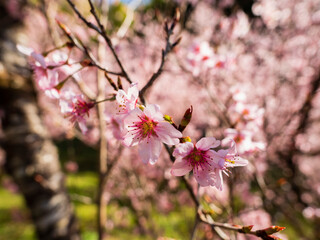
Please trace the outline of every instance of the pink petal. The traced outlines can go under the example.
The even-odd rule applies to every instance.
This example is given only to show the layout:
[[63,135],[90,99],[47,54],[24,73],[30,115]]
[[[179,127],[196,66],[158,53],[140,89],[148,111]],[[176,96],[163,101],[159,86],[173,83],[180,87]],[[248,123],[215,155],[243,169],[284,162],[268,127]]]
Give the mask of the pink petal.
[[228,152],[228,154],[235,154],[237,153],[236,148],[236,144],[234,140],[230,138],[226,138],[222,140],[223,147],[224,146],[229,147]]
[[18,44],[16,46],[18,51],[28,56],[31,56],[31,53],[35,51],[31,48],[29,48],[25,46]]
[[177,158],[174,163],[171,170],[171,174],[175,176],[181,176],[185,175],[193,169],[192,165],[188,164],[188,162],[182,158]]
[[235,137],[238,133],[238,131],[237,130],[232,128],[229,128],[224,131],[224,135],[225,135],[231,138]]
[[222,191],[223,184],[223,180],[222,171],[218,169],[214,169],[216,170],[210,174],[212,174],[214,179],[215,179],[214,183],[211,185],[217,188],[218,190]]
[[139,155],[144,164],[147,164],[149,161],[151,165],[155,164],[159,157],[162,147],[162,143],[156,139],[152,137],[148,138],[150,139],[145,139],[140,143],[138,151],[139,151]]
[[122,89],[118,90],[116,97],[117,102],[122,105],[126,104],[125,103],[125,99],[126,101],[127,97],[126,93],[122,90],[120,90]]
[[[139,139],[137,139],[136,134],[130,133],[132,132],[126,132],[127,133],[123,136],[123,140],[122,142],[125,146],[129,147],[137,145],[139,143]],[[124,132],[126,131],[122,131]]]
[[220,145],[220,141],[215,139],[214,137],[204,137],[206,138],[201,138],[196,144],[197,149],[199,149],[205,151],[209,150],[210,148],[214,148]]
[[55,99],[59,99],[60,97],[59,91],[56,89],[53,88],[49,90],[45,90],[45,95],[49,97],[50,98]]
[[190,142],[186,142],[184,143],[178,144],[175,149],[173,153],[173,156],[176,157],[182,157],[182,158],[187,156],[194,148],[194,145]]
[[228,167],[233,167],[244,166],[248,165],[248,160],[245,159],[240,157],[235,158],[233,159],[234,163],[226,162]]
[[206,154],[210,159],[211,170],[213,168],[221,168],[221,164],[222,160],[224,165],[224,158],[218,155],[218,153],[213,150],[209,150],[209,152],[208,150]]
[[171,145],[175,145],[179,143],[179,138],[183,137],[182,136],[181,132],[174,128],[170,123],[166,122],[159,122],[155,130],[156,130],[156,133],[161,141],[166,144]]
[[144,110],[145,115],[154,120],[159,121],[163,121],[163,116],[161,112],[160,111],[160,107],[156,104],[150,104],[146,106]]
[[87,125],[86,127],[86,122],[83,118],[82,120],[78,120],[78,125],[82,133],[82,134],[86,134],[88,130]]
[[139,117],[139,116],[143,114],[143,112],[138,108],[135,109],[130,112],[129,113],[123,120],[123,123],[125,128],[129,128],[130,131],[130,126],[132,126],[135,122],[139,122],[141,121]]
[[60,99],[59,103],[60,107],[61,114],[62,112],[63,114],[72,112],[73,108],[71,103],[70,102],[63,99]]
[[35,52],[32,52],[30,56],[33,57],[36,62],[40,63],[41,67],[45,69],[47,67],[46,64],[44,57],[42,55]]
[[137,83],[133,83],[128,90],[128,99],[133,102],[137,100],[135,99],[137,99],[139,95],[139,91],[137,85]]
[[194,168],[193,172],[194,174],[194,176],[201,187],[205,187],[210,185],[214,182],[213,181],[209,174],[210,172],[210,170],[206,168],[197,167],[199,168]]
[[214,151],[215,155],[216,155],[221,158],[225,158],[225,157],[228,153],[230,151],[223,149],[221,149],[217,152]]

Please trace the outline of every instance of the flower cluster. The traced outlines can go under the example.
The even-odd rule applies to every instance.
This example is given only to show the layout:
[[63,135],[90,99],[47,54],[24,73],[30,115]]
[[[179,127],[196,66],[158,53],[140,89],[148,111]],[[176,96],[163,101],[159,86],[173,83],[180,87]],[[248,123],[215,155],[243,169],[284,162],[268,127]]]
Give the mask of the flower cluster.
[[[161,113],[160,108],[157,104],[149,104],[145,106],[138,104],[139,92],[136,82],[130,86],[127,93],[121,89],[118,90],[115,99],[117,103],[117,114],[111,118],[114,137],[122,141],[123,145],[130,147],[138,145],[138,153],[143,163],[155,164],[160,156],[163,144],[176,147],[172,155],[176,158],[171,171],[172,175],[179,176],[185,175],[192,170],[194,175],[200,186],[213,186],[222,191],[223,184],[222,173],[227,173],[228,168],[238,166],[243,166],[247,165],[247,161],[237,156],[235,141],[231,140],[231,145],[229,149],[212,150],[220,145],[220,141],[212,137],[202,138],[195,145],[188,141],[180,143],[183,138],[182,132],[191,119],[192,108],[187,115],[188,121],[180,124],[179,128],[177,127]],[[44,92],[47,97],[58,100],[62,114],[73,123],[77,122],[79,127],[83,134],[87,133],[86,119],[89,115],[89,111],[97,103],[92,101],[86,101],[82,94],[77,94],[72,90],[64,86],[67,80],[77,72],[73,65],[68,65],[68,58],[61,58],[62,54],[54,52],[50,59],[30,49],[19,46],[20,51],[28,55],[31,59],[31,63],[33,67],[35,75],[35,80],[39,89]],[[194,52],[198,54],[206,53],[200,60],[209,63],[212,54],[200,49],[208,47],[204,45]],[[249,111],[246,115],[246,119],[250,119],[255,117]]]
[[195,77],[199,75],[202,72],[206,72],[206,70],[224,68],[227,63],[227,60],[225,56],[220,55],[216,54],[210,46],[208,42],[204,41],[200,43],[194,43],[191,47],[186,57],[187,57],[188,65],[187,65],[190,70]]
[[195,144],[188,142],[179,144],[174,151],[173,155],[177,158],[172,168],[171,173],[176,176],[181,176],[186,174],[193,169],[193,173],[200,186],[204,187],[209,186],[213,186],[222,191],[223,181],[222,174],[223,172],[227,174],[228,168],[232,167],[241,166],[246,166],[248,163],[248,161],[237,156],[236,145],[232,139],[230,148],[226,149],[221,149],[216,151],[211,148],[215,148],[220,145],[220,141],[215,139],[214,137],[206,137],[201,139]]
[[160,111],[160,107],[155,104],[144,106],[137,104],[138,98],[138,89],[135,83],[128,90],[128,95],[122,90],[118,91],[116,98],[119,105],[118,117],[114,118],[117,122],[114,126],[118,127],[117,136],[121,135],[121,138],[124,145],[129,147],[139,145],[139,155],[145,165],[147,163],[155,164],[159,157],[162,147],[162,143],[172,146],[176,146],[173,155],[176,159],[172,167],[171,174],[175,176],[183,176],[192,170],[197,181],[202,187],[211,186],[221,190],[223,185],[222,172],[227,173],[229,167],[243,166],[247,165],[248,161],[237,156],[236,145],[235,141],[230,139],[231,146],[227,149],[221,149],[217,151],[212,150],[220,145],[220,141],[212,137],[201,138],[196,144],[189,142],[179,143],[182,137],[182,133],[169,122],[165,120],[164,116]]
[[233,88],[231,91],[232,93],[234,102],[229,109],[230,117],[235,127],[236,128],[229,128],[224,131],[225,136],[234,140],[237,144],[238,150],[241,155],[254,152],[260,150],[264,150],[266,145],[262,142],[256,142],[253,140],[254,136],[258,134],[261,129],[263,122],[264,109],[259,107],[254,104],[250,104],[246,103],[246,97],[245,93],[241,91],[237,88]]
[[138,89],[136,84],[133,84],[129,89],[127,95],[123,90],[119,90],[116,97],[117,102],[119,105],[119,117],[114,118],[118,123],[117,125],[119,130],[117,136],[121,135],[122,141],[124,145],[129,147],[139,145],[139,155],[143,162],[154,164],[159,158],[162,147],[162,143],[169,145],[175,145],[179,143],[179,140],[182,136],[181,132],[172,126],[169,122],[165,121],[163,114],[160,112],[160,108],[157,104],[152,104],[145,106],[139,105],[137,104],[138,96]]
[[69,78],[74,77],[77,81],[78,77],[77,73],[82,69],[81,64],[72,61],[67,54],[61,51],[54,51],[46,57],[43,55],[38,53],[32,49],[19,45],[17,47],[20,52],[30,57],[30,63],[34,72],[34,78],[38,89],[44,93],[48,97],[59,101],[60,109],[66,118],[69,118],[72,124],[77,122],[79,127],[83,134],[87,133],[86,119],[89,115],[89,110],[94,107],[94,102],[85,101],[83,94],[76,94],[73,90],[66,88],[61,89]]

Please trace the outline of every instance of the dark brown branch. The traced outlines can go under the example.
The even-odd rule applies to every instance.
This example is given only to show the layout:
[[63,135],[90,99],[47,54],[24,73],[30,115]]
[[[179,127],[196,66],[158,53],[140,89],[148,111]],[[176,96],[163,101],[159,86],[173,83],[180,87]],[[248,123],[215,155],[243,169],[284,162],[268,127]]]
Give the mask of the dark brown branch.
[[72,35],[71,31],[63,24],[57,20],[57,22],[59,26],[67,37],[69,39],[70,43],[69,43],[72,47],[74,46],[78,48],[81,51],[88,57],[90,61],[90,65],[93,66],[97,67],[100,70],[104,71],[105,73],[119,76],[123,76],[123,74],[122,72],[118,72],[110,71],[101,66],[89,50],[82,42],[78,37]]
[[214,228],[214,227],[218,227],[223,229],[237,232],[242,234],[246,234],[253,235],[265,240],[271,240],[276,239],[271,234],[281,231],[286,228],[283,227],[273,226],[265,229],[261,229],[253,231],[251,230],[253,226],[254,225],[248,226],[232,225],[232,224],[216,222],[214,221],[213,220],[211,216],[200,209],[199,209],[198,213],[199,219],[202,222],[209,225]]
[[94,17],[98,24],[98,26],[97,26],[90,22],[86,20],[82,14],[79,11],[71,0],[67,0],[67,1],[73,10],[77,15],[87,26],[95,31],[101,36],[102,36],[106,43],[110,49],[117,63],[121,70],[121,75],[119,76],[123,76],[129,83],[133,83],[132,82],[124,68],[116,52],[110,39],[106,34],[105,28],[104,27],[98,17],[92,2],[89,0],[88,1],[90,5],[91,9],[90,11]]
[[170,38],[173,33],[174,28],[179,19],[179,14],[177,11],[176,15],[177,14],[170,26],[169,28],[167,22],[165,23],[166,41],[166,45],[165,49],[162,49],[162,52],[161,61],[157,71],[153,74],[146,84],[141,90],[139,94],[142,103],[145,104],[145,100],[144,98],[147,90],[153,85],[155,81],[161,74],[162,73],[164,64],[167,56],[180,41],[182,39],[180,38],[173,43],[170,42]]

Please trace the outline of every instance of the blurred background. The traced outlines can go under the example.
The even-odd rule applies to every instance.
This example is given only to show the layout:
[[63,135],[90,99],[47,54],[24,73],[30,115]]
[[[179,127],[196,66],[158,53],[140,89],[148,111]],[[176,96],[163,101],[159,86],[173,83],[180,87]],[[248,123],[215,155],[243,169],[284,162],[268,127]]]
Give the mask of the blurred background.
[[[282,239],[320,239],[320,135],[320,93],[320,0],[165,0],[127,1],[94,1],[99,15],[119,57],[131,78],[141,89],[158,67],[161,60],[161,50],[166,46],[164,22],[172,17],[178,7],[181,17],[174,31],[173,40],[182,37],[180,42],[167,57],[162,73],[147,94],[147,102],[159,104],[163,113],[171,116],[179,124],[185,111],[192,105],[194,110],[191,122],[183,133],[195,142],[205,136],[212,136],[220,140],[226,137],[236,140],[239,155],[250,162],[247,167],[234,169],[225,178],[223,191],[208,187],[200,188],[191,174],[187,177],[203,208],[215,221],[243,225],[254,225],[254,229],[262,229],[276,224],[287,228],[276,236]],[[111,118],[116,113],[116,102],[105,103],[105,132],[100,133],[96,109],[92,110],[87,121],[88,132],[84,135],[63,116],[57,100],[48,98],[40,89],[30,65],[30,58],[17,50],[17,44],[33,49],[40,54],[69,41],[54,19],[61,21],[82,41],[107,69],[119,70],[110,50],[96,33],[85,26],[74,13],[66,1],[32,0],[7,0],[0,3],[0,239],[97,239],[97,206],[99,179],[99,140],[101,135],[106,136],[108,148],[107,175],[103,198],[107,203],[105,228],[109,239],[189,239],[192,234],[194,239],[259,239],[255,237],[226,231],[222,234],[202,223],[197,223],[195,206],[182,180],[169,174],[172,164],[168,154],[163,150],[156,165],[144,165],[138,157],[136,148],[124,148],[114,136]],[[97,94],[97,68],[86,68],[75,77],[79,85],[85,85],[88,91]],[[87,20],[94,22],[87,1],[73,1]],[[71,55],[73,59],[81,59],[81,53],[74,50]],[[115,94],[114,90],[108,84],[105,94]],[[66,87],[75,88],[74,82],[67,82]],[[122,78],[124,90],[130,85]],[[54,61],[53,52],[46,56]],[[58,50],[67,54],[66,49]],[[110,76],[116,82],[118,78]]]

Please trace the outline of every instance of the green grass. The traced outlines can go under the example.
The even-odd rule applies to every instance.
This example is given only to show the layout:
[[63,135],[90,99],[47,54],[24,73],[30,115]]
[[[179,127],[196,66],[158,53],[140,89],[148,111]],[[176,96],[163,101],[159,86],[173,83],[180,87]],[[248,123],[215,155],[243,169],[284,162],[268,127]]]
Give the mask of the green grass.
[[6,190],[0,188],[0,240],[11,239],[35,239],[34,234],[34,230],[33,226],[28,217],[28,212],[24,205],[24,201],[22,197],[17,194],[13,194]]
[[[69,193],[74,204],[77,217],[78,217],[83,240],[93,240],[97,239],[96,226],[96,215],[97,209],[94,200],[96,197],[96,191],[98,180],[95,174],[91,172],[82,172],[74,174],[69,174],[66,181]],[[36,239],[33,226],[29,216],[28,211],[24,205],[24,199],[18,194],[14,194],[5,189],[0,189],[0,240],[15,239],[32,240]],[[194,219],[194,209],[191,207],[179,207],[167,214],[160,213],[154,208],[150,214],[150,222],[153,222],[153,227],[157,236],[163,236],[178,239],[187,239]],[[109,238],[112,240],[121,239],[144,240],[155,239],[152,237],[137,234],[137,219],[129,207],[126,207],[116,202],[112,201],[107,208],[107,212],[108,218],[113,222],[113,226],[108,230]],[[19,214],[19,219],[14,218],[14,213]],[[147,229],[151,225],[148,220],[146,224]]]

